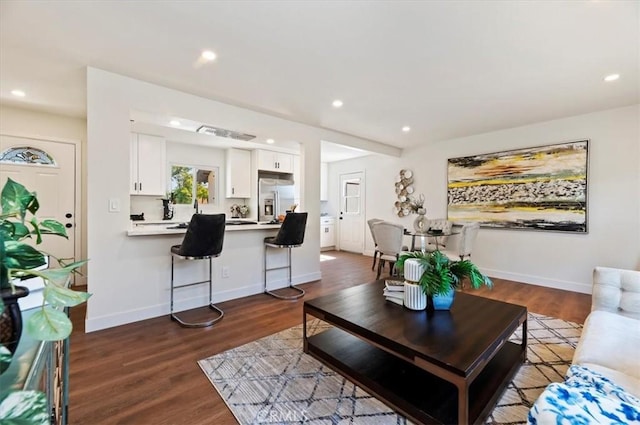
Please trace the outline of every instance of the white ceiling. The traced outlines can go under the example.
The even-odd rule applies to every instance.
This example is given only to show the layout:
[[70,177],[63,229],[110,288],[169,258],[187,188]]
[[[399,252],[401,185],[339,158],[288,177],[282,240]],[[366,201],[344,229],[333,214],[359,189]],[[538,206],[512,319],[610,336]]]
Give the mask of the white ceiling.
[[[0,0],[0,99],[2,103],[84,117],[86,100],[85,66],[91,66],[212,99],[403,148],[448,139],[638,103],[640,94],[640,2],[636,1],[153,1],[25,1]],[[213,49],[219,57],[213,63],[203,64],[197,59],[202,49]],[[612,83],[603,82],[603,76],[618,72],[622,78]],[[18,87],[28,94],[20,100],[9,93]],[[339,97],[345,103],[341,109],[332,108],[331,102]],[[404,124],[412,127],[409,133],[399,131]]]
[[[131,131],[140,133],[164,136],[168,141],[185,143],[210,147],[214,146],[219,149],[232,148],[257,149],[267,149],[291,153],[300,153],[300,144],[292,140],[278,140],[277,144],[271,145],[265,145],[263,138],[259,137],[251,141],[240,141],[227,138],[197,133],[197,129],[202,123],[183,118],[179,118],[180,126],[176,127],[169,125],[171,119],[165,116],[141,111],[131,111],[130,115],[131,123]],[[371,155],[372,152],[323,140],[321,144],[321,162],[333,162]]]

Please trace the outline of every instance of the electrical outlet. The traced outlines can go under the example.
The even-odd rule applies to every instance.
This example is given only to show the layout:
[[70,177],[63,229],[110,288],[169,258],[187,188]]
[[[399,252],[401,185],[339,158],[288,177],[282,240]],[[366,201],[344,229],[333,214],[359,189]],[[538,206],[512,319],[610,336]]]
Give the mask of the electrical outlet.
[[222,278],[228,278],[229,276],[229,267],[225,266],[223,266],[222,269]]

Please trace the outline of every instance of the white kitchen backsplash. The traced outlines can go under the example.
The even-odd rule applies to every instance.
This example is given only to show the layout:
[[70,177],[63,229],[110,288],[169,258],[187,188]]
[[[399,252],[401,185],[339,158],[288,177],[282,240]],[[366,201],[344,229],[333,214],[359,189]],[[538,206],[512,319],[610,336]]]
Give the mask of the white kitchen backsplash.
[[139,214],[144,213],[145,220],[162,220],[163,214],[163,208],[162,201],[156,196],[136,196],[132,195],[130,198],[130,214]]
[[[130,214],[137,214],[144,213],[145,221],[151,221],[162,220],[163,216],[163,209],[162,200],[156,196],[152,196],[130,195]],[[220,205],[209,205],[205,204],[199,205],[199,210],[206,214],[223,213],[227,214],[227,218],[231,218],[231,214],[230,209],[232,204],[242,204],[247,203],[251,200],[229,199],[224,198],[220,200]],[[171,221],[190,221],[191,217],[195,211],[193,205],[174,205],[174,216]],[[257,206],[249,205],[250,210],[247,218],[256,220]]]

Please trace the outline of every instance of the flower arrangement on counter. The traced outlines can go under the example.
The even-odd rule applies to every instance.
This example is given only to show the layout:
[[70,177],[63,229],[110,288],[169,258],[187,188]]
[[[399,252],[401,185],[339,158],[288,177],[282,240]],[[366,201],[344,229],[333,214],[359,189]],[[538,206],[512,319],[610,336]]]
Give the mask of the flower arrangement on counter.
[[230,211],[232,215],[232,218],[245,218],[249,212],[249,207],[246,205],[242,205],[234,204],[230,207]]

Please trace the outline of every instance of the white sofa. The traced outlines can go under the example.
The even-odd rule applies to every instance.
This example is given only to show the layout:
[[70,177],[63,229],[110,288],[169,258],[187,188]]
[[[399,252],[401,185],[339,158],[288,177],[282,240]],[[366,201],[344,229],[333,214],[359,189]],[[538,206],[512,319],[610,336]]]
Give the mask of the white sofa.
[[528,419],[530,424],[586,423],[640,423],[640,271],[626,270],[596,266],[593,273],[592,309],[587,318],[565,382],[550,384],[531,408]]

